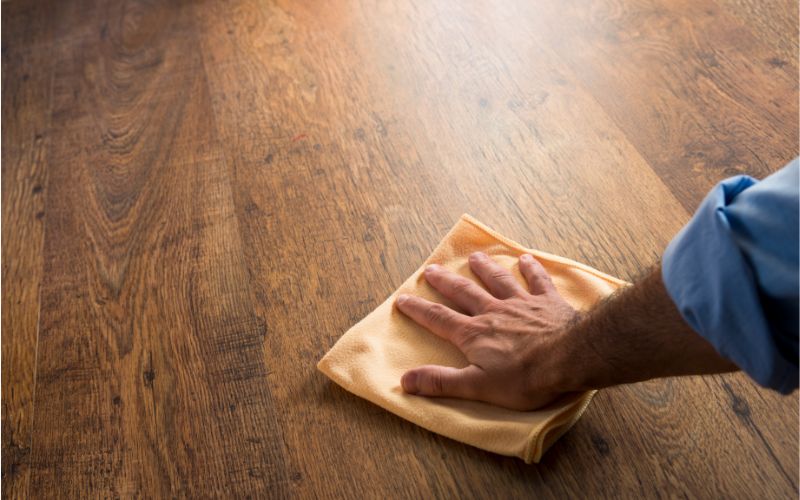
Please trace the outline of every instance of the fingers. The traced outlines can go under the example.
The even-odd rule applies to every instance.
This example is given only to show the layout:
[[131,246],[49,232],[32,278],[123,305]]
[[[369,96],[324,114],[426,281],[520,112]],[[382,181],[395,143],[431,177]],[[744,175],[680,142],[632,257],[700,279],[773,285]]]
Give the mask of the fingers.
[[536,295],[542,294],[554,290],[554,286],[551,278],[542,265],[535,258],[528,254],[524,254],[520,256],[519,262],[520,272],[526,280],[529,286],[530,293]]
[[505,299],[519,295],[525,292],[519,283],[509,271],[481,252],[477,252],[470,255],[469,261],[471,269],[481,280],[487,287],[494,296],[500,299]]
[[428,282],[444,296],[454,302],[457,306],[471,315],[475,315],[483,311],[486,305],[493,300],[492,296],[485,290],[473,281],[450,271],[438,265],[431,265],[426,268],[425,273],[425,277]]
[[463,368],[456,368],[432,365],[427,365],[407,371],[401,379],[401,385],[406,393],[424,396],[441,397],[449,397],[465,399],[480,399],[478,391],[483,373],[481,369],[474,365]]
[[451,309],[441,304],[432,302],[415,296],[402,294],[398,297],[396,303],[398,309],[420,325],[426,328],[435,334],[453,343],[458,347],[458,334],[464,331],[470,318]]

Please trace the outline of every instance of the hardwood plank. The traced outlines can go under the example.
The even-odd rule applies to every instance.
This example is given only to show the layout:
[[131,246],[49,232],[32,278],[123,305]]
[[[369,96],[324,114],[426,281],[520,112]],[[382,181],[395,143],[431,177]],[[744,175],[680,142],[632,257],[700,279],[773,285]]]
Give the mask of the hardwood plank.
[[[696,2],[690,5],[655,2],[599,2],[589,10],[585,5],[534,12],[539,18],[553,16],[568,26],[566,34],[544,27],[561,25],[553,22],[521,24],[528,30],[517,34],[534,36],[553,47],[568,62],[589,92],[614,116],[625,115],[621,127],[688,210],[693,210],[708,188],[723,177],[739,173],[763,176],[776,170],[797,153],[797,87],[796,64],[792,59],[789,77],[768,61],[772,51],[716,6]],[[719,417],[744,425],[731,425],[731,436],[752,455],[751,462],[770,463],[779,479],[774,483],[790,492],[797,489],[797,429],[793,425],[786,431],[786,423],[799,413],[797,401],[760,390],[743,376],[712,378],[714,402],[719,408]],[[670,131],[662,138],[649,125],[648,105],[659,102],[647,93],[662,91],[668,94],[678,87],[687,87],[659,111],[664,113],[659,118],[665,125],[680,124],[680,117],[695,116],[707,121],[703,131]],[[721,157],[720,169],[710,168],[703,160],[693,166],[654,159],[647,150],[668,154],[674,140],[680,154],[691,154],[696,146],[696,134],[712,138],[714,146],[699,144],[703,154],[724,148],[730,152]],[[701,86],[705,78],[713,81],[720,93],[709,92]],[[703,50],[710,50],[719,58],[718,65],[706,60]],[[777,155],[771,163],[757,162],[759,155]],[[669,34],[669,46],[657,47],[655,42],[668,40],[664,34]],[[651,135],[646,146],[641,146],[640,137]],[[616,61],[613,67],[604,64],[609,57]],[[662,85],[650,75],[661,75]],[[774,139],[777,130],[783,138]],[[624,84],[625,93],[617,89]],[[705,392],[700,384],[696,391]],[[641,102],[628,102],[639,97]]]
[[[786,497],[797,493],[798,401],[757,388],[743,374],[662,380],[601,391],[584,418],[533,467],[431,434],[332,385],[314,369],[315,363],[346,329],[380,303],[422,260],[462,212],[471,213],[515,239],[632,280],[655,260],[713,182],[741,170],[761,176],[777,168],[797,150],[797,19],[785,3],[767,12],[748,0],[615,0],[482,3],[350,0],[314,4],[288,1],[170,2],[81,0],[6,4],[3,71],[3,223],[3,308],[3,363],[3,496],[286,497],[314,498],[461,497]],[[23,63],[45,69],[24,79]],[[35,327],[41,293],[38,362]]]
[[[736,449],[730,446],[734,442],[751,456],[749,463],[767,463],[779,480],[775,483],[778,492],[793,491],[797,483],[797,458],[796,454],[797,430],[793,427],[786,431],[786,422],[792,420],[798,411],[797,400],[757,389],[754,384],[742,376],[713,377],[713,388],[708,388],[709,381],[690,380],[680,381],[684,385],[680,390],[692,395],[687,402],[675,403],[675,408],[685,407],[693,399],[712,400],[715,407],[715,420],[725,419],[724,430],[708,436],[709,441],[725,441],[714,445],[720,450],[729,449],[728,454],[721,452],[722,456],[736,456]],[[456,19],[458,23],[468,26],[477,46],[493,47],[492,43],[500,45],[496,51],[498,61],[497,68],[525,68],[523,58],[514,54],[537,54],[530,64],[547,68],[554,65],[541,55],[547,48],[524,34],[529,22],[513,23],[505,16],[491,17],[497,10],[477,16],[470,15],[470,9],[451,8],[439,13],[436,19]],[[631,229],[630,236],[622,234],[617,239],[627,238],[644,248],[650,246],[655,257],[659,255],[664,244],[647,241],[635,236],[652,232],[668,241],[675,231],[663,223],[645,218],[643,227],[637,228],[601,203],[592,199],[592,206],[606,217],[618,220]],[[576,238],[572,245],[580,246],[589,241],[600,255],[582,256],[588,262],[601,262],[606,253],[594,235],[570,233]],[[617,176],[635,178],[639,183],[633,188],[643,193],[658,193],[654,187],[632,173],[610,172],[604,176],[617,182]],[[731,470],[723,477],[748,477],[748,470],[738,470],[742,465],[732,460],[727,463],[716,463],[718,470]],[[582,193],[575,188],[576,182],[570,182],[582,200],[591,199],[592,193],[604,194],[602,183],[595,179]],[[660,213],[660,207],[645,206],[627,209],[626,215],[647,213],[650,218]],[[586,165],[593,165],[593,161],[603,161],[595,145],[585,147],[593,155],[580,162]],[[571,97],[570,102],[576,103],[577,108],[591,116],[592,105]],[[463,46],[461,51],[453,50],[453,54],[468,53],[472,57],[481,58],[480,50]],[[609,221],[601,218],[592,224],[602,232],[608,232]],[[432,42],[438,47],[448,47],[447,39],[457,40],[461,37],[451,35]],[[455,88],[459,80],[465,80],[466,76],[458,75],[450,81],[444,81],[443,87]],[[544,203],[539,207],[533,207],[529,213],[537,213],[542,210],[553,211],[552,203]],[[704,468],[702,464],[691,464],[684,469],[687,477],[692,477],[692,471]],[[683,486],[690,491],[693,487],[702,492],[705,484],[687,482]],[[640,264],[627,272],[617,273],[625,276],[634,276],[643,265]],[[624,258],[611,254],[607,259],[624,266]],[[558,216],[559,223],[566,225],[570,219],[568,212]],[[615,428],[623,442],[629,431],[624,428]],[[741,490],[740,485],[725,484],[731,494]],[[457,115],[452,109],[440,115],[456,120]],[[640,480],[646,482],[653,475],[649,472],[641,475]],[[741,406],[748,406],[747,417],[741,415]],[[585,135],[578,126],[572,126],[579,136]],[[627,397],[638,397],[636,392],[627,391]],[[458,143],[458,137],[450,137],[447,142]],[[562,74],[575,75],[567,69],[561,68]],[[437,103],[431,102],[425,109],[435,108]],[[569,165],[561,165],[560,171],[569,170]],[[506,192],[514,188],[503,185],[502,190]],[[644,432],[639,439],[645,440],[650,437]],[[538,129],[551,129],[553,125],[544,125]],[[679,210],[684,221],[689,215]],[[518,26],[523,29],[516,33],[513,26]],[[608,423],[614,429],[617,421]],[[774,449],[769,443],[779,443]],[[577,115],[570,123],[579,121]],[[499,121],[493,115],[494,125]],[[750,487],[759,482],[749,482]],[[647,263],[646,257],[639,262]],[[583,89],[592,90],[584,84]],[[567,114],[561,109],[559,115]],[[524,178],[518,174],[513,178]],[[389,45],[385,42],[376,45]]]
[[[593,263],[600,268],[629,279],[635,276],[654,261],[685,213],[620,131],[552,51],[528,38],[507,37],[505,23],[486,21],[492,16],[482,11],[473,12],[454,3],[425,7],[418,4],[411,8],[385,6],[374,15],[393,20],[367,37],[352,29],[355,40],[344,40],[348,46],[384,47],[382,54],[365,50],[365,62],[377,66],[386,60],[397,61],[393,70],[378,72],[372,85],[393,97],[392,119],[405,125],[412,142],[445,189],[436,211],[451,204],[447,198],[461,197],[463,204],[448,213],[451,222],[461,211],[472,211],[491,225],[509,227],[508,232],[543,249]],[[443,68],[440,61],[452,61],[451,66]],[[423,41],[409,45],[406,39]],[[428,21],[420,26],[417,16]],[[652,231],[654,224],[665,231]],[[640,217],[647,212],[651,220]]]
[[[405,435],[365,433],[360,430],[371,425],[409,428],[408,424],[375,408],[353,415],[351,397],[341,392],[329,392],[314,368],[316,360],[348,324],[383,299],[370,289],[335,285],[343,269],[360,269],[351,279],[380,283],[386,291],[391,286],[377,251],[387,247],[381,221],[371,214],[370,199],[357,194],[366,182],[389,186],[388,177],[410,178],[421,174],[400,164],[390,166],[364,143],[386,136],[385,125],[377,113],[362,112],[339,101],[322,103],[316,96],[323,91],[322,68],[316,68],[286,40],[304,35],[291,13],[281,6],[239,2],[202,6],[195,9],[221,137],[233,174],[234,192],[252,279],[270,335],[265,354],[269,364],[278,367],[269,379],[288,452],[293,494],[299,497],[361,497],[431,495],[454,491],[454,480],[429,474],[417,461]],[[329,89],[355,95],[364,92],[363,82],[338,74],[335,54],[337,47],[319,44],[320,52],[312,56],[332,61],[324,68],[343,88]],[[414,199],[432,209],[429,196],[419,195]],[[346,128],[335,120],[357,121],[358,127]],[[388,268],[398,265],[391,255],[382,258]],[[368,158],[380,163],[382,169],[368,168]],[[363,245],[376,252],[366,262]],[[341,136],[361,137],[344,146]],[[422,182],[416,185],[422,192],[435,184]],[[381,450],[394,450],[388,463]],[[361,268],[378,265],[380,273]],[[356,168],[351,167],[353,157],[360,159]],[[429,242],[438,237],[432,229]],[[386,473],[393,468],[403,474]]]
[[[723,457],[735,456],[740,447],[750,458],[744,461],[734,460],[715,462],[717,474],[727,478],[745,478],[753,474],[741,465],[751,463],[762,463],[771,469],[777,480],[766,488],[775,488],[776,493],[795,491],[797,482],[797,458],[796,453],[797,433],[794,427],[786,431],[786,422],[792,420],[797,413],[797,401],[758,389],[743,376],[729,376],[703,380],[681,380],[678,392],[690,395],[685,402],[670,402],[671,409],[684,408],[696,399],[707,401],[711,399],[715,408],[712,418],[698,419],[695,435],[701,435],[704,427],[710,427],[712,421],[725,420],[722,429],[705,437]],[[471,16],[469,10],[456,8],[440,13],[439,19],[458,19],[460,23],[469,26],[474,37],[480,40],[475,44],[491,47],[493,42],[507,41],[508,50],[497,50],[501,68],[525,67],[523,61],[514,59],[513,54],[537,54],[534,65],[552,66],[540,56],[545,47],[536,48],[536,43],[525,44],[525,36],[516,37],[510,23],[494,22],[491,15]],[[690,477],[704,477],[693,473],[706,467],[689,459],[686,464],[675,463],[670,467],[682,481],[682,491],[692,491],[700,495],[706,488],[705,483],[685,480]],[[759,477],[750,477],[754,482],[738,484],[732,479],[719,485],[728,494],[744,491],[760,483]],[[644,223],[653,231],[669,239],[673,234],[670,228],[648,220]],[[631,431],[625,427],[616,428],[619,421],[605,422],[624,444]],[[640,178],[636,188],[646,193],[658,192]],[[658,213],[658,207],[634,208],[627,213]],[[645,483],[652,482],[652,471],[646,471],[637,479]],[[630,398],[640,397],[633,387],[620,389]],[[615,219],[620,217],[595,201],[595,206],[603,207],[602,213]],[[592,110],[591,106],[572,97],[580,110]],[[597,220],[596,225],[603,231],[608,231],[608,220]],[[602,184],[597,182],[594,188],[587,186],[587,192],[593,189],[603,194]],[[642,442],[653,438],[645,432],[636,441]],[[635,242],[644,247],[653,243],[637,238]],[[605,415],[615,415],[612,407],[605,407]],[[435,41],[437,47],[446,46],[446,39]],[[587,148],[600,160],[596,147]],[[658,255],[661,249],[656,242],[654,252]],[[565,221],[570,219],[565,213],[558,220]],[[587,158],[584,163],[591,166],[593,158]],[[670,445],[671,439],[665,439],[663,445]],[[580,245],[581,234],[577,237],[576,245]],[[627,460],[623,459],[619,461],[624,468]],[[448,83],[455,86],[458,77]],[[654,469],[663,465],[653,462]],[[747,425],[739,425],[739,421],[747,421]],[[552,206],[546,204],[547,210],[553,210]],[[589,262],[598,261],[594,255]],[[591,240],[597,249],[596,238]],[[777,443],[773,450],[769,443]],[[486,35],[482,39],[475,33]],[[581,199],[591,195],[581,194]],[[632,233],[640,235],[641,229]],[[615,255],[611,260],[620,261]],[[749,407],[745,413],[742,406]],[[445,113],[449,118],[454,113]],[[634,176],[626,172],[623,176]],[[727,474],[719,473],[729,469]]]
[[50,96],[52,72],[48,62],[51,27],[41,4],[4,4],[2,40],[2,117],[4,125],[2,138],[2,322],[2,498],[26,498],[30,470],[28,462],[31,441],[40,284],[42,276],[43,211],[47,180],[47,148],[49,141]]
[[[517,9],[506,11],[508,24],[523,28],[522,34],[536,38],[554,49],[603,107],[691,214],[710,187],[723,178],[742,173],[762,177],[783,166],[798,154],[797,94],[798,88],[796,56],[782,64],[773,64],[778,52],[765,44],[726,10],[712,1],[679,1],[598,0],[591,2],[544,2],[534,7],[524,2],[514,3]],[[521,17],[528,19],[528,23],[511,22]],[[797,32],[797,17],[790,21]]]
[[791,0],[771,0],[767,1],[749,0],[715,0],[718,4],[749,29],[766,45],[772,48],[777,54],[767,61],[777,67],[797,64],[798,54],[798,2]]
[[[546,249],[575,257],[629,278],[655,259],[688,215],[593,96],[590,87],[543,42],[520,34],[531,16],[518,19],[455,4],[374,4],[364,2],[319,5],[231,3],[217,9],[196,8],[205,60],[226,157],[235,172],[234,191],[254,282],[266,321],[277,333],[266,357],[286,360],[282,370],[271,379],[289,444],[292,467],[303,473],[291,490],[301,496],[324,495],[332,490],[349,495],[381,496],[396,492],[424,496],[436,492],[487,495],[486,484],[503,484],[504,496],[560,496],[579,493],[590,483],[601,493],[731,495],[746,491],[790,492],[792,483],[756,438],[739,425],[725,393],[715,396],[705,379],[686,379],[619,388],[598,399],[589,416],[536,469],[469,449],[419,430],[323,382],[313,371],[313,363],[344,330],[381,301],[417,264],[462,210],[472,212],[510,235]],[[355,445],[338,453],[343,463],[369,463],[344,475],[317,463],[338,442],[350,438]],[[760,414],[759,424],[780,430],[790,409],[781,398],[772,398],[785,406],[777,419]],[[323,431],[310,440],[290,423],[311,418]],[[416,479],[413,488],[393,482],[394,470]],[[598,456],[617,473],[618,482],[606,480],[608,468],[597,468]],[[700,450],[713,446],[720,458],[709,462]],[[323,400],[311,416],[304,401]],[[687,406],[696,412],[685,421],[677,416]],[[297,308],[317,310],[317,315],[292,315]],[[781,459],[788,460],[789,438],[783,442]],[[764,460],[763,470],[754,470],[747,464]],[[386,443],[388,454],[367,443]],[[703,474],[722,478],[710,485]],[[725,383],[741,385],[741,375]],[[648,458],[632,464],[644,451]]]
[[45,243],[45,261],[30,491],[31,497],[139,496],[172,497],[280,495],[285,480],[282,462],[282,443],[273,423],[270,395],[265,380],[269,372],[261,354],[265,334],[263,321],[254,314],[230,192],[229,173],[219,151],[204,74],[187,3],[72,2],[61,13],[60,49],[57,58],[53,141]]

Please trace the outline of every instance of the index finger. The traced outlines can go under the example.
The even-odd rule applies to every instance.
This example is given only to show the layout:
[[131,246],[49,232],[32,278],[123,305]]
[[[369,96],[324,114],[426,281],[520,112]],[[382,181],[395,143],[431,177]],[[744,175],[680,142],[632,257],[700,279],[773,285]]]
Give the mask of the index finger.
[[430,265],[425,270],[425,277],[428,282],[444,296],[452,301],[461,309],[471,315],[478,315],[493,299],[492,295],[473,281],[437,265]]
[[399,296],[396,301],[398,309],[418,324],[440,337],[458,346],[458,334],[463,331],[470,317],[459,313],[442,304],[432,302],[416,296],[403,294]]

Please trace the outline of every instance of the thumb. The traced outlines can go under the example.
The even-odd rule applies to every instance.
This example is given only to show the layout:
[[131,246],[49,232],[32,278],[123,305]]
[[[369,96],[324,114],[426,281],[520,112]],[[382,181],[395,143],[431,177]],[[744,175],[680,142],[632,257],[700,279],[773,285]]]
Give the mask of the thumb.
[[433,365],[426,365],[408,371],[401,377],[401,384],[405,393],[435,397],[449,397],[465,399],[478,399],[480,377],[482,370],[474,365],[463,368],[457,368]]

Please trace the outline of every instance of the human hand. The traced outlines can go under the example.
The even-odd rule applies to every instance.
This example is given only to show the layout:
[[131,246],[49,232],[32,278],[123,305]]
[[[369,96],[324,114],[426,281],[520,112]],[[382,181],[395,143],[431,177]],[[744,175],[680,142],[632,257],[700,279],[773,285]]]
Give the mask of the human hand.
[[546,405],[561,394],[579,389],[572,386],[568,369],[570,356],[565,347],[569,343],[564,341],[568,325],[577,319],[577,313],[558,293],[543,266],[530,255],[522,255],[519,262],[520,270],[528,284],[528,290],[524,289],[510,272],[483,253],[473,253],[469,259],[470,268],[487,287],[488,292],[474,282],[436,265],[426,267],[425,278],[430,284],[458,307],[460,312],[416,296],[400,295],[396,302],[398,309],[417,323],[456,346],[465,356],[470,364],[463,368],[430,365],[418,367],[405,373],[400,381],[405,392],[418,395],[478,400],[517,410],[530,410]]

